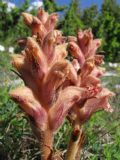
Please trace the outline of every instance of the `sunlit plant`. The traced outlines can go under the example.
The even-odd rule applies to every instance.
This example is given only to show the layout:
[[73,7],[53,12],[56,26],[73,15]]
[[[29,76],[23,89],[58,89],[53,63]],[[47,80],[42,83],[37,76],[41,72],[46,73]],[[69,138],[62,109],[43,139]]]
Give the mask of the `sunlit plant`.
[[[12,63],[18,72],[20,77],[24,80],[24,87],[20,87],[10,92],[10,95],[13,100],[20,105],[21,108],[26,114],[29,118],[32,129],[38,140],[40,145],[40,152],[42,160],[53,160],[54,154],[53,150],[54,142],[54,136],[63,123],[65,118],[69,118],[68,119],[72,125],[73,130],[71,135],[70,144],[68,144],[68,148],[65,157],[66,160],[75,160],[80,159],[80,152],[81,146],[84,140],[84,137],[82,129],[82,125],[87,121],[88,121],[92,114],[100,110],[104,110],[108,112],[112,112],[113,110],[108,102],[109,97],[113,96],[114,94],[106,88],[103,88],[100,79],[104,72],[104,69],[100,67],[103,61],[103,55],[96,55],[97,50],[101,43],[101,39],[94,39],[91,29],[83,31],[79,30],[76,37],[70,36],[66,37],[62,36],[62,32],[55,29],[56,24],[58,20],[58,15],[54,13],[50,15],[41,8],[37,12],[37,17],[32,15],[28,13],[22,13],[23,18],[26,25],[30,28],[32,32],[31,36],[20,40],[18,42],[24,49],[20,55],[14,55],[12,59]],[[68,53],[71,54],[71,61],[68,60]]]

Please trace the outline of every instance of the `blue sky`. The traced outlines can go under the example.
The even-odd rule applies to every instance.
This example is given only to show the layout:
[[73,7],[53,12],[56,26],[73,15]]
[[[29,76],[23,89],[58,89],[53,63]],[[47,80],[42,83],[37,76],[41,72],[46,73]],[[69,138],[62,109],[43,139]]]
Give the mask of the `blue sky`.
[[[82,9],[83,9],[90,6],[94,4],[97,4],[98,6],[98,8],[100,8],[102,4],[103,0],[80,0],[80,5]],[[69,4],[71,0],[56,0],[57,3],[61,5],[65,4]],[[120,0],[118,0],[117,1],[120,5]]]
[[[82,9],[83,9],[92,5],[93,4],[97,4],[99,9],[101,5],[103,1],[104,0],[80,0],[80,5]],[[56,0],[56,2],[60,5],[68,5],[69,4],[71,0]],[[13,0],[13,2],[17,4],[20,4],[25,1],[23,0]],[[117,1],[120,5],[120,0],[118,0]],[[35,0],[30,0],[33,1]]]

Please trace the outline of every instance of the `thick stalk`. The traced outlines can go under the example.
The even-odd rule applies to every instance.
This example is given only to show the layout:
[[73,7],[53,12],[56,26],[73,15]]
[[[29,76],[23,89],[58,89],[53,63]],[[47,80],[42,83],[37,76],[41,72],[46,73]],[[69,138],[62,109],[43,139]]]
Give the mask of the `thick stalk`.
[[78,123],[75,123],[71,136],[70,143],[69,143],[66,155],[66,159],[64,160],[76,160],[77,152],[78,154],[78,148],[80,153],[81,148],[80,144],[81,145],[80,141],[81,143],[82,133],[82,129]]
[[81,137],[79,143],[79,147],[76,155],[75,160],[80,160],[81,154],[81,149],[83,144],[85,140],[85,136],[82,130]]
[[52,131],[51,133],[51,130],[47,129],[44,131],[40,130],[39,127],[34,126],[36,125],[31,124],[31,125],[33,132],[37,138],[39,142],[40,146],[40,150],[41,160],[52,160],[52,156],[53,146],[54,135]]
[[53,144],[53,133],[49,130],[45,130],[47,131],[41,132],[41,136],[39,140],[40,146],[41,156],[41,160],[53,160],[50,158],[52,158],[52,154]]

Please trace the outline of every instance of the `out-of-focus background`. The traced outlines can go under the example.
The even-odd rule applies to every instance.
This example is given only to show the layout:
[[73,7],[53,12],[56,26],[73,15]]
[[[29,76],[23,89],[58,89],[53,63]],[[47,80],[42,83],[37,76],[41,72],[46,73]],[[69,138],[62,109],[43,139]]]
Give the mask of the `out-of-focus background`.
[[[29,12],[35,15],[38,7],[42,6],[50,13],[54,12],[58,12],[60,20],[57,27],[62,30],[64,35],[76,35],[76,30],[81,29],[92,28],[94,34],[96,38],[102,38],[102,45],[100,49],[105,56],[106,75],[102,78],[103,84],[116,93],[116,97],[111,100],[111,104],[112,104],[115,111],[111,114],[100,112],[93,116],[89,122],[85,124],[85,129],[86,139],[82,153],[82,160],[120,160],[120,0],[51,0],[42,0],[44,1],[36,0],[10,0],[12,1],[4,0],[0,0],[0,160],[35,160],[39,159],[39,146],[32,133],[28,123],[28,119],[26,117],[21,111],[16,104],[11,101],[8,95],[9,90],[14,87],[23,83],[12,71],[12,68],[10,60],[10,56],[14,53],[19,54],[21,49],[17,46],[16,40],[21,37],[25,37],[31,34],[28,29],[23,23],[23,18],[20,16],[23,11]],[[59,149],[65,152],[66,145],[69,140],[69,136],[71,128],[66,120],[63,126],[57,134],[55,138],[55,150]]]

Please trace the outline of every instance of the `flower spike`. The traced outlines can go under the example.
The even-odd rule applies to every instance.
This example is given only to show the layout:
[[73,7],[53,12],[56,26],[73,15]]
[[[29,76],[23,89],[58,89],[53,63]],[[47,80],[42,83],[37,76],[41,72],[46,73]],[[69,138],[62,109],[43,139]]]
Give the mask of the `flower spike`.
[[[10,92],[11,98],[16,102],[29,118],[32,129],[38,140],[40,145],[41,157],[42,160],[53,160],[53,145],[54,135],[64,122],[65,118],[69,117],[70,123],[72,120],[72,124],[73,130],[71,140],[67,152],[66,156],[66,160],[75,160],[76,155],[78,151],[81,147],[83,137],[83,133],[81,127],[85,122],[89,120],[92,115],[97,111],[104,110],[108,112],[112,112],[113,110],[108,101],[110,97],[114,95],[112,92],[102,86],[100,77],[104,75],[104,69],[100,67],[103,62],[103,55],[96,54],[97,50],[101,44],[101,39],[94,39],[94,37],[91,29],[85,30],[86,31],[79,30],[76,37],[74,36],[70,36],[66,37],[62,36],[62,32],[56,29],[55,29],[58,19],[58,14],[54,13],[50,14],[50,15],[41,8],[39,8],[36,17],[28,13],[22,13],[23,18],[25,23],[31,31],[32,33],[31,37],[26,38],[17,40],[20,46],[24,46],[24,48],[20,55],[12,55],[12,62],[13,66],[19,73],[24,82],[24,87],[20,87]],[[72,61],[67,60],[70,52]]]

